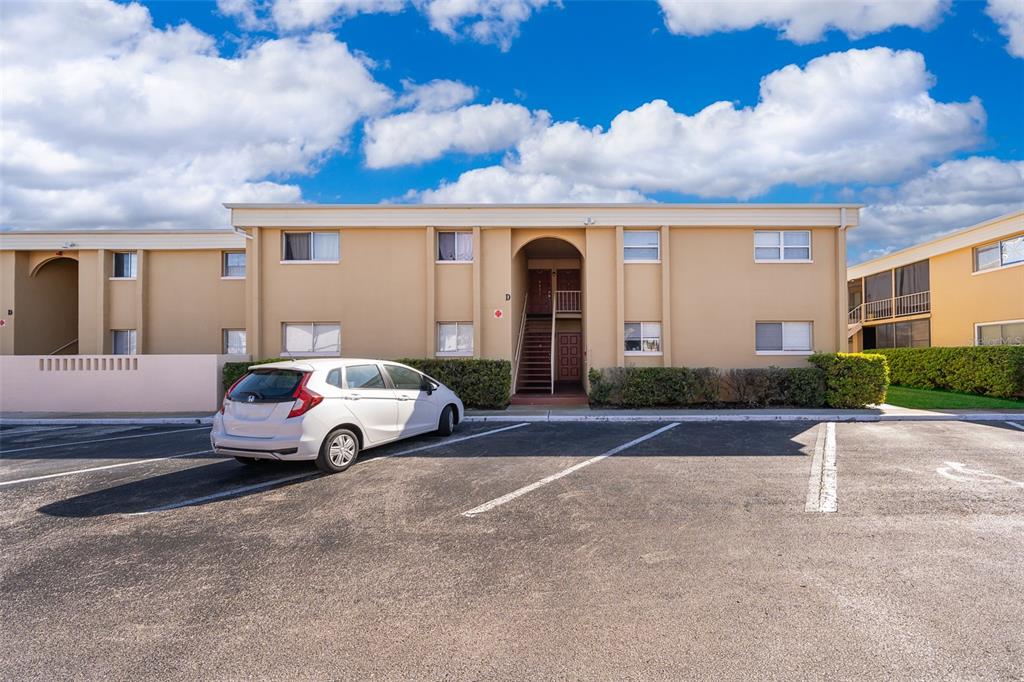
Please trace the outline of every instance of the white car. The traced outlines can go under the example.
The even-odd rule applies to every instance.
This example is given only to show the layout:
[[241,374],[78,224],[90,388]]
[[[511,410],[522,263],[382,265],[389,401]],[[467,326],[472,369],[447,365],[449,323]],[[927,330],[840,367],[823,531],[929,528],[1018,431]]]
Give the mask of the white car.
[[463,404],[456,394],[438,381],[408,366],[388,361],[336,358],[286,361],[254,366],[227,390],[221,409],[214,418],[211,440],[213,451],[248,464],[267,459],[292,461],[313,459],[322,471],[333,473],[348,469],[361,451],[401,439],[432,432],[445,436],[450,435],[465,414]]

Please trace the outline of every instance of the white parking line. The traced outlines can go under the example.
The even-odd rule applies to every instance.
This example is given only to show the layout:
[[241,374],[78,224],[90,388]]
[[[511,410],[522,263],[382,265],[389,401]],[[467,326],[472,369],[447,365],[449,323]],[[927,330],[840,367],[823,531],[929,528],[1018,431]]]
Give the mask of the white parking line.
[[576,464],[552,475],[507,494],[489,501],[472,509],[462,512],[463,516],[472,517],[486,512],[572,473],[659,435],[679,425],[678,422],[669,424],[647,434],[620,445],[592,458]]
[[158,436],[175,433],[199,430],[210,430],[209,426],[184,429],[178,429],[156,433],[137,434],[98,439],[36,446],[0,451],[0,458],[8,454],[48,448],[68,447],[86,444],[111,441],[116,440]]
[[67,476],[82,473],[117,468],[134,465],[186,457],[209,453],[213,451],[207,450],[193,452],[161,457],[145,459],[87,468],[25,478],[9,481],[4,481],[0,482],[0,486],[4,486],[28,482]]
[[1024,422],[1006,421],[1007,424],[1021,430],[1024,430]]
[[827,422],[819,425],[818,436],[812,461],[805,507],[805,511],[828,513],[837,512],[837,465],[836,426],[834,422]]
[[[140,515],[186,507],[218,499],[227,498],[301,479],[310,479],[320,477],[319,473],[310,472],[287,476],[259,483],[227,490],[200,497],[160,506],[140,512],[136,512],[128,515]],[[452,439],[446,439],[442,441],[412,448],[366,460],[363,464],[368,464],[374,461],[387,459],[457,443],[523,427],[528,426],[527,422]]]

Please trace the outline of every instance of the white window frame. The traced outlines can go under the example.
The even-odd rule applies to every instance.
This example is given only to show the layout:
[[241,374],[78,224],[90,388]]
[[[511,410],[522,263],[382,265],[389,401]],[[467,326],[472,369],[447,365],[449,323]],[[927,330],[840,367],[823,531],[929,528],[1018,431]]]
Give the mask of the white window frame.
[[[623,351],[625,356],[663,356],[664,343],[663,336],[664,327],[661,321],[648,321],[644,322],[638,321],[628,321],[624,323]],[[630,324],[639,324],[641,328],[640,341],[642,349],[646,339],[652,339],[657,338],[659,351],[647,351],[643,350],[635,351],[625,350],[625,326]],[[658,325],[658,335],[654,336],[646,333],[646,325]]]
[[[112,253],[111,262],[111,271],[110,280],[136,280],[138,269],[138,252],[133,250],[124,251],[123,249]],[[116,276],[116,259],[118,255],[126,255],[130,257],[130,270],[131,274],[127,276]]]
[[[759,320],[755,322],[755,354],[769,356],[806,356],[814,354],[814,325],[813,321],[805,320],[793,320],[789,321],[773,320]],[[757,341],[756,330],[758,324],[780,324],[783,328],[782,332],[783,346],[783,350],[758,350],[756,346]],[[785,326],[793,324],[809,325],[809,348],[796,350],[785,348]]]
[[[1011,237],[997,241],[977,246],[972,249],[972,275],[977,275],[1000,271],[1010,268],[1024,266],[1024,260],[1005,264],[1002,262],[1003,252],[1003,243],[1018,239],[1024,239],[1024,235],[1016,235]],[[977,254],[980,249],[996,248],[998,252],[999,265],[983,269],[978,269],[977,264]]]
[[[282,349],[281,353],[282,357],[340,357],[342,345],[341,338],[341,326],[339,322],[320,321],[314,322],[300,321],[302,322],[286,322],[282,323],[281,347]],[[311,337],[313,345],[313,350],[307,351],[291,351],[287,350],[287,331],[289,326],[307,326],[311,327]],[[317,326],[328,327],[336,327],[338,332],[338,347],[337,351],[319,351],[315,350],[317,331]]]
[[[778,263],[813,263],[813,235],[811,230],[754,230],[754,262],[767,264]],[[808,242],[806,246],[801,245],[797,246],[791,245],[787,248],[806,248],[809,256],[807,259],[789,259],[785,258],[785,249],[787,246],[785,243],[785,233],[801,233],[806,234]],[[757,246],[757,234],[775,234],[779,235],[779,242],[778,246]],[[757,258],[757,249],[760,248],[774,248],[778,250],[779,258]]]
[[[281,241],[280,264],[335,264],[340,263],[341,254],[340,231],[324,230],[287,230],[282,232]],[[303,260],[285,259],[287,251],[286,244],[287,235],[292,234],[310,234],[310,248],[313,259]],[[315,244],[314,235],[318,233],[332,233],[338,235],[338,243],[337,256],[333,259],[319,259],[315,258],[314,248]]]
[[[661,234],[660,230],[630,229],[624,230],[623,249],[623,262],[627,264],[632,263],[661,263],[661,250],[660,238]],[[649,233],[654,234],[657,238],[657,243],[653,246],[643,246],[629,245],[625,244],[625,233]],[[632,250],[645,250],[655,248],[658,256],[654,259],[631,259],[626,256]]]
[[[137,355],[137,329],[110,329],[111,339],[111,355],[127,355],[132,356]],[[128,339],[129,353],[116,353],[117,341],[116,343],[117,335],[123,333],[128,334]]]
[[[458,321],[444,321],[436,323],[435,348],[436,348],[435,355],[441,357],[472,357],[474,354],[474,349],[475,337],[472,322]],[[456,328],[456,340],[458,343],[459,331],[459,327],[468,327],[470,330],[470,347],[468,349],[459,349],[455,351],[441,351],[441,334],[443,326],[452,326],[453,324]]]
[[242,266],[244,271],[247,271],[247,258],[245,250],[228,250],[222,251],[221,258],[221,280],[245,280],[245,273],[241,276],[231,276],[227,275],[227,258],[229,254],[240,254],[245,258]]
[[[222,349],[224,354],[247,354],[247,338],[246,329],[242,328],[226,328],[222,330]],[[228,349],[230,348],[228,339],[231,332],[241,333],[243,349],[238,353],[233,353]]]
[[[440,264],[467,263],[472,263],[476,255],[473,240],[473,232],[464,230],[438,230],[435,235],[435,263]],[[461,235],[462,238],[468,237],[470,241],[470,245],[471,257],[467,260],[458,258],[450,260],[441,259],[440,254],[440,238],[442,234],[454,234],[456,241],[456,255],[459,253],[458,244]]]
[[992,326],[1008,324],[1013,324],[1024,323],[1024,319],[1018,319],[1014,320],[1008,320],[984,322],[974,324],[974,346],[979,346],[979,336],[980,328],[988,326]]

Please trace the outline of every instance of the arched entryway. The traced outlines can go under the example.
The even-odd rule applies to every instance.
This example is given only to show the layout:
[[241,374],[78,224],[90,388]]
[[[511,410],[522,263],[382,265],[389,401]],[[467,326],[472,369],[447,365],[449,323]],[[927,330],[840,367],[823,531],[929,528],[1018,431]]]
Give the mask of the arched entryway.
[[516,402],[537,402],[540,397],[554,398],[560,402],[566,400],[586,401],[583,391],[583,377],[585,365],[585,345],[583,321],[584,302],[583,281],[584,257],[578,248],[568,240],[552,236],[541,236],[524,244],[513,258],[513,277],[518,280],[523,295],[518,302],[520,322],[516,343],[515,384]]
[[78,261],[72,257],[59,256],[44,260],[32,267],[27,277],[16,285],[16,299],[15,318],[16,324],[15,353],[29,355],[74,354],[78,353]]

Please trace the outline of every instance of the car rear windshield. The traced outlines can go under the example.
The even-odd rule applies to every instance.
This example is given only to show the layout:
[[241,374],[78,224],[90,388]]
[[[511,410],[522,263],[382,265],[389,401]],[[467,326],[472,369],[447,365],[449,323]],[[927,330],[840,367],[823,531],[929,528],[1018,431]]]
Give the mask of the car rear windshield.
[[281,402],[292,400],[304,373],[296,370],[267,369],[250,371],[233,388],[228,396],[229,400],[247,402]]

